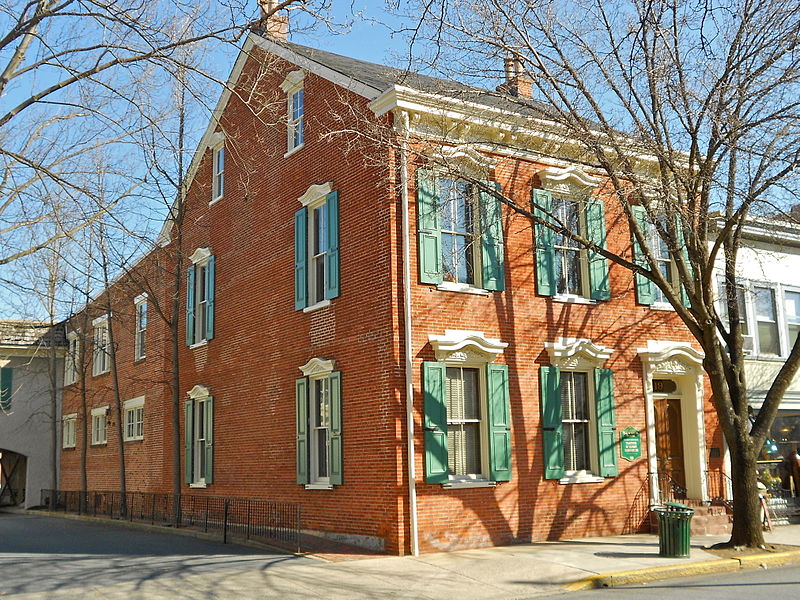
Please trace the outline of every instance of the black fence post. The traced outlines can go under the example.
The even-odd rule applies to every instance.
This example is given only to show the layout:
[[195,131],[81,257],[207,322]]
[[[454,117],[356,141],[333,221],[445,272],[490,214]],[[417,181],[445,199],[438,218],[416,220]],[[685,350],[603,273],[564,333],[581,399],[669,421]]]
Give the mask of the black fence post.
[[223,522],[223,543],[227,543],[228,516],[229,507],[229,503],[227,499],[224,501]]

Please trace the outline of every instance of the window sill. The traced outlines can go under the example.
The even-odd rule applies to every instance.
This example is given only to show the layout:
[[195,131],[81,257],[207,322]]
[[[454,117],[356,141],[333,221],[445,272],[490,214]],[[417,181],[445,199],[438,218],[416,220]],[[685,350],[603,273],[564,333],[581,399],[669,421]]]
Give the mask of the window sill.
[[205,340],[205,339],[201,341],[191,345],[188,347],[191,349],[199,348],[207,345],[209,340]]
[[62,449],[65,450],[73,450],[77,447],[74,445],[70,445],[72,446],[63,446]]
[[196,483],[191,483],[189,484],[189,488],[194,489],[203,489],[207,488],[207,486],[205,482],[198,482]]
[[211,206],[222,200],[224,196],[222,195],[219,196],[209,201],[208,205]]
[[133,438],[128,438],[124,439],[124,442],[134,442],[143,441],[144,438],[142,437],[131,437]]
[[331,300],[326,299],[316,303],[316,304],[307,307],[303,309],[303,313],[307,313],[315,311],[319,309],[327,307],[331,305]]
[[578,473],[576,474],[568,475],[560,479],[559,482],[562,485],[572,484],[595,483],[605,482],[605,478],[592,475],[588,473]]
[[313,484],[305,484],[304,487],[307,490],[332,490],[334,486],[332,484],[320,483]]
[[487,296],[489,295],[489,291],[481,288],[477,288],[467,284],[451,282],[444,282],[437,285],[437,290],[463,293]]
[[556,302],[575,304],[592,305],[596,305],[598,301],[588,298],[580,296],[569,294],[560,294],[552,297],[552,300]]
[[110,369],[105,371],[96,373],[92,373],[92,377],[99,377],[107,374],[110,373]]
[[285,153],[283,157],[286,158],[292,155],[300,150],[304,147],[304,142],[299,145],[289,150]]
[[146,355],[137,357],[134,359],[134,363],[138,363],[145,360],[146,359]]
[[744,356],[744,360],[752,360],[770,362],[785,362],[787,357],[783,357],[774,355],[766,355],[748,354]]
[[93,446],[105,446],[107,445],[107,441],[102,441],[104,442],[91,442],[90,445]]
[[442,487],[446,489],[456,489],[479,488],[483,488],[496,487],[497,483],[493,481],[483,480],[479,480],[452,480],[442,484]]
[[663,303],[659,302],[660,303],[654,303],[650,305],[651,310],[666,311],[670,311],[674,312],[675,308],[671,304],[667,303]]

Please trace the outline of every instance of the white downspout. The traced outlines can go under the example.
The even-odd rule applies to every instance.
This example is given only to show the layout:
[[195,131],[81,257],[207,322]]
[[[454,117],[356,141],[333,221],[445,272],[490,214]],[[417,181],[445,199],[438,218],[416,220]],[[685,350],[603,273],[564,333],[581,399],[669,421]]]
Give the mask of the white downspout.
[[410,235],[411,227],[409,215],[407,138],[409,126],[409,114],[405,111],[399,111],[394,115],[399,118],[398,128],[400,132],[400,168],[402,225],[402,253],[404,300],[404,338],[406,402],[407,448],[411,552],[413,556],[419,556],[417,501],[415,463],[415,440],[413,369],[412,342],[412,311],[410,257]]

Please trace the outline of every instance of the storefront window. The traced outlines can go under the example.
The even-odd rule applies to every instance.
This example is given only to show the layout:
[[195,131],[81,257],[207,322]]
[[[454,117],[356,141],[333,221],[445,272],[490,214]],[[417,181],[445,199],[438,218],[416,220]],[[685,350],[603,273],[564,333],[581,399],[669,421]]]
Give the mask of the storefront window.
[[772,425],[769,436],[759,457],[758,466],[759,478],[771,493],[792,493],[796,496],[800,495],[800,477],[792,478],[790,458],[795,450],[800,450],[800,411],[789,411],[781,410]]

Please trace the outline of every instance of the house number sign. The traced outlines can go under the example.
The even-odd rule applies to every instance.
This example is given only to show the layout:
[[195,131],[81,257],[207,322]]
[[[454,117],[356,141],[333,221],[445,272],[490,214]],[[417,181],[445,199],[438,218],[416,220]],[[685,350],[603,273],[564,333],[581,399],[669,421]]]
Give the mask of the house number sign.
[[641,438],[640,433],[635,427],[625,427],[620,433],[620,454],[623,459],[630,461],[640,458],[642,454],[641,445]]

